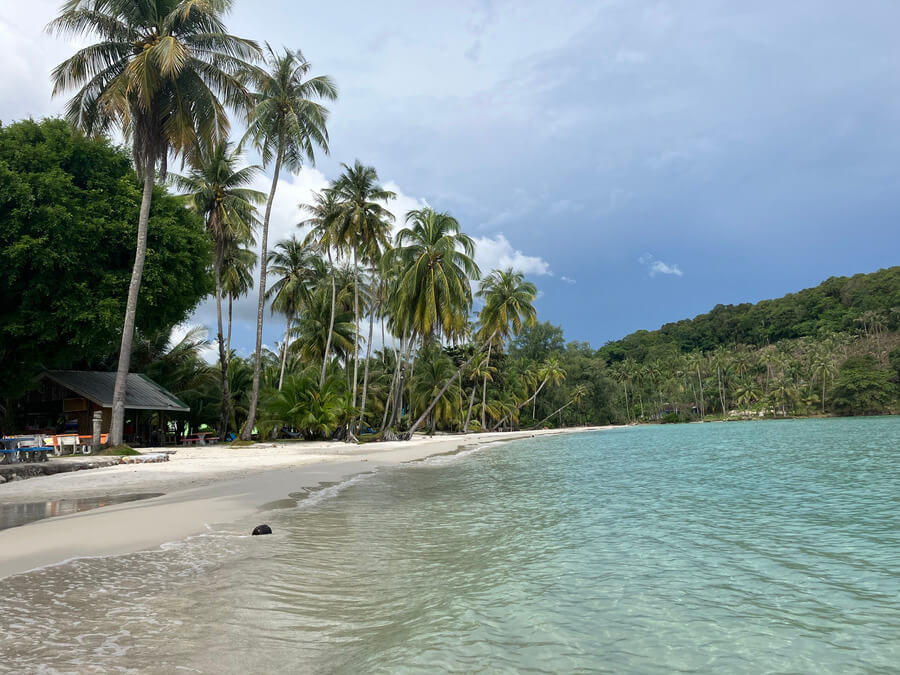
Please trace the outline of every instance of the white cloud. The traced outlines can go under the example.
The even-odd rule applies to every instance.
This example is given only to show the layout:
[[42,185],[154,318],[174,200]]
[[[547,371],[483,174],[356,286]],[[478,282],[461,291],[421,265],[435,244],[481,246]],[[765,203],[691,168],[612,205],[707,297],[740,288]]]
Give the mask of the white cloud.
[[568,277],[566,276],[562,276],[561,275],[560,280],[568,284],[572,285],[576,283],[576,280]]
[[549,263],[538,256],[529,256],[514,248],[501,232],[493,237],[486,236],[473,238],[476,246],[475,259],[483,274],[487,274],[494,269],[505,269],[511,267],[515,270],[524,274],[531,274],[541,276],[545,275],[552,276]]
[[648,268],[648,274],[651,278],[659,274],[672,275],[680,277],[684,274],[677,264],[671,264],[655,259],[651,253],[646,253],[638,258],[638,262]]

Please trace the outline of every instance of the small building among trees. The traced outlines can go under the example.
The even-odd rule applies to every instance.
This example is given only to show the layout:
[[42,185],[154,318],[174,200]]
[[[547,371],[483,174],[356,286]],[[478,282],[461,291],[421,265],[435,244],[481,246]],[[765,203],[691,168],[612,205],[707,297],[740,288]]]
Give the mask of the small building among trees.
[[[16,431],[52,434],[65,433],[92,434],[92,419],[95,411],[102,411],[102,433],[108,433],[110,422],[116,372],[61,370],[46,370],[41,373],[38,386],[20,399],[15,406],[12,417]],[[125,442],[141,445],[165,444],[168,423],[172,416],[189,412],[189,407],[177,397],[142,374],[129,373],[126,388],[125,412],[126,424]]]

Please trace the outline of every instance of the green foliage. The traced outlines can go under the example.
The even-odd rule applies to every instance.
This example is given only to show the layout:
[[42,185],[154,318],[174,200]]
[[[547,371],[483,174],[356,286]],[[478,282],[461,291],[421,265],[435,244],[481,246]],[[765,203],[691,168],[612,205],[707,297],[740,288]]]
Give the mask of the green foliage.
[[836,410],[844,414],[855,415],[874,414],[888,412],[894,395],[894,386],[890,381],[890,372],[880,368],[872,355],[867,355],[849,357],[841,367],[839,375],[835,383],[833,394],[833,405]]
[[900,313],[891,310],[900,306],[900,266],[851,277],[832,277],[818,286],[776,299],[762,301],[756,304],[718,305],[709,313],[665,325],[657,331],[641,330],[606,345],[600,351],[608,362],[618,362],[630,357],[640,362],[697,350],[707,352],[720,346],[742,344],[757,346],[808,336],[816,337],[837,332],[853,332],[862,327],[868,333],[900,330]]
[[563,351],[565,344],[563,333],[563,329],[548,322],[537,322],[530,326],[525,326],[512,343],[509,354],[537,362],[543,362],[550,353]]
[[[134,255],[134,243],[141,193],[127,155],[103,139],[85,137],[60,120],[26,121],[0,127],[0,264],[5,272],[0,278],[0,366],[7,395],[14,397],[27,388],[40,367],[72,369],[117,352]],[[149,244],[137,315],[137,330],[147,332],[169,327],[184,320],[212,286],[209,273],[210,247],[201,220],[184,208],[181,201],[160,188],[155,189],[149,227]]]
[[282,389],[268,388],[262,393],[258,425],[263,439],[284,428],[297,429],[305,439],[327,439],[344,429],[359,411],[350,404],[350,393],[342,377],[328,376],[320,389],[315,374],[311,371],[286,377]]

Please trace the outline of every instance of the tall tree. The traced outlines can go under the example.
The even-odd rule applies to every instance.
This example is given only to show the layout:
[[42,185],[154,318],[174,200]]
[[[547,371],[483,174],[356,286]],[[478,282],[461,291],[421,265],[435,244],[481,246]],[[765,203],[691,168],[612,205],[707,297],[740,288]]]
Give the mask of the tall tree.
[[328,111],[320,101],[336,100],[337,94],[336,86],[328,76],[307,77],[311,66],[299,50],[293,51],[285,48],[283,53],[277,53],[267,44],[267,71],[256,69],[252,70],[252,79],[256,88],[248,118],[248,128],[244,138],[252,141],[261,154],[265,167],[273,162],[273,176],[262,227],[256,339],[254,358],[254,373],[247,418],[240,437],[250,440],[255,422],[259,394],[262,348],[262,333],[266,291],[268,230],[272,207],[282,166],[294,172],[300,169],[305,159],[313,163],[316,146],[328,153],[328,136],[326,126]]
[[[474,242],[466,235],[461,233],[458,221],[447,213],[439,213],[427,207],[408,212],[406,218],[407,226],[395,236],[395,247],[385,254],[387,265],[398,264],[401,270],[393,310],[392,320],[395,334],[409,336],[408,351],[418,335],[427,343],[434,340],[438,330],[448,339],[464,333],[468,314],[472,303],[471,279],[478,279],[480,271],[474,261]],[[410,436],[422,423],[444,392],[451,387],[463,368],[467,367],[467,361],[456,372],[408,432]],[[394,396],[395,414],[400,408],[400,396]],[[397,391],[402,390],[402,380],[398,380]]]
[[52,73],[53,95],[79,88],[66,107],[66,118],[90,134],[104,133],[115,125],[132,141],[134,162],[143,186],[135,256],[122,331],[109,437],[111,445],[122,444],[125,394],[137,305],[147,248],[148,218],[157,169],[164,180],[169,154],[184,155],[199,147],[210,147],[227,137],[229,124],[225,106],[239,107],[247,104],[247,93],[239,75],[249,68],[248,59],[256,59],[260,49],[252,42],[226,33],[222,17],[231,7],[231,0],[146,0],[138,3],[125,0],[69,0],[63,4],[61,14],[47,26],[50,32],[80,38],[87,34],[98,41],[77,51],[74,55],[56,67]]
[[[505,270],[494,270],[481,281],[478,296],[485,300],[479,316],[481,327],[479,334],[483,339],[492,334],[503,345],[510,334],[518,336],[526,326],[532,326],[536,321],[536,311],[533,304],[537,296],[537,287],[532,283],[524,280],[524,275],[509,268]],[[482,403],[486,401],[487,378],[484,377],[482,385]],[[493,340],[488,343],[488,352],[487,365],[489,366]],[[483,404],[482,409],[482,429],[485,428],[485,413]]]
[[222,281],[223,291],[228,297],[227,325],[225,343],[226,360],[230,360],[233,308],[233,301],[244,296],[253,289],[253,271],[258,261],[258,256],[250,247],[256,244],[252,238],[244,242],[235,242],[228,246],[225,253],[222,270]]
[[336,277],[334,273],[333,251],[340,250],[339,240],[337,198],[334,190],[328,189],[314,194],[314,204],[300,204],[301,209],[310,214],[310,218],[300,223],[299,227],[309,227],[310,229],[304,241],[308,245],[315,246],[320,253],[324,251],[327,256],[331,286],[330,318],[327,329],[327,337],[323,353],[319,384],[320,388],[324,385],[331,348],[335,320],[336,306]]
[[226,349],[223,328],[222,301],[223,292],[222,277],[226,254],[238,242],[252,238],[253,230],[257,223],[256,206],[264,200],[264,194],[248,187],[259,172],[259,166],[238,167],[239,157],[225,140],[208,149],[201,147],[190,155],[191,172],[186,176],[174,176],[176,184],[188,194],[192,209],[204,217],[208,232],[214,244],[214,270],[218,344],[222,398],[219,432],[222,441],[227,437],[230,414],[229,407],[231,398],[228,385]]
[[325,271],[321,260],[312,249],[299,241],[293,235],[280,243],[268,254],[268,271],[270,275],[277,277],[277,281],[268,290],[266,296],[271,302],[272,311],[282,313],[286,319],[285,337],[282,349],[278,388],[282,389],[292,326],[295,319],[301,308],[308,305],[313,291]]
[[[378,176],[374,167],[364,165],[357,159],[352,167],[342,163],[344,170],[333,186],[337,208],[337,226],[340,239],[348,251],[352,253],[355,273],[354,296],[354,318],[358,328],[360,319],[359,308],[359,258],[372,265],[378,262],[384,249],[389,246],[389,233],[394,217],[383,204],[396,197],[395,193],[384,189],[378,182]],[[356,406],[358,375],[358,340],[353,357],[354,363],[351,396],[351,405]]]

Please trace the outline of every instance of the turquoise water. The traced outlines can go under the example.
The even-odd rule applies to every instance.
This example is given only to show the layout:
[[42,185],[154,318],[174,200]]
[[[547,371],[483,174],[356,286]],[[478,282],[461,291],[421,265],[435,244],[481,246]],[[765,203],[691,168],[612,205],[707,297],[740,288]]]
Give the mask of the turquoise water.
[[110,670],[214,672],[607,672],[622,673],[897,672],[900,665],[900,417],[643,427],[527,440],[388,470],[275,502],[263,519],[274,527],[274,537],[243,536],[260,516],[153,552],[69,564],[0,581],[0,669]]

